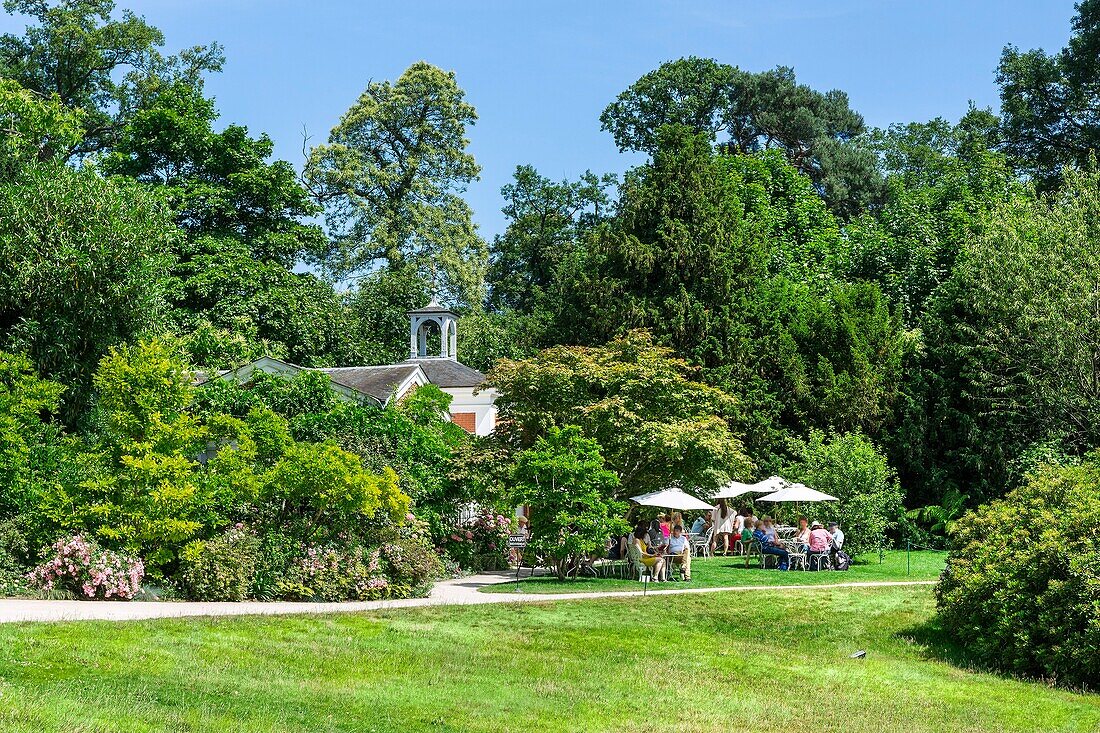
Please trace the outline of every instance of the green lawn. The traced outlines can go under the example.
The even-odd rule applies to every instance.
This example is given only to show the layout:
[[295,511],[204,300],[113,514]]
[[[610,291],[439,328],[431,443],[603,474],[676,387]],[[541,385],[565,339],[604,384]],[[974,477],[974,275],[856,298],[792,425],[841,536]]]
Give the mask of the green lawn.
[[[642,597],[536,604],[414,609],[359,615],[108,623],[32,624],[0,627],[0,730],[38,733],[120,731],[475,731],[722,731],[750,729],[919,733],[1045,731],[1096,731],[1100,725],[1100,698],[970,671],[943,660],[957,656],[929,623],[933,606],[930,587],[772,590],[732,594]],[[867,650],[866,660],[848,658],[857,649]]]
[[[671,582],[655,585],[650,584],[650,588],[723,587],[766,585],[823,585],[841,582],[876,581],[937,580],[944,567],[947,553],[928,551],[912,552],[907,560],[906,551],[887,551],[880,565],[878,552],[858,557],[848,572],[806,572],[800,571],[780,572],[771,567],[761,571],[758,560],[754,559],[746,570],[744,557],[695,558],[692,563],[692,583]],[[525,574],[520,582],[521,591],[531,593],[546,593],[642,590],[642,584],[635,579],[625,580],[610,578],[581,578],[559,581],[554,577],[538,576],[528,579]],[[498,593],[515,591],[515,582],[485,587],[482,592]]]

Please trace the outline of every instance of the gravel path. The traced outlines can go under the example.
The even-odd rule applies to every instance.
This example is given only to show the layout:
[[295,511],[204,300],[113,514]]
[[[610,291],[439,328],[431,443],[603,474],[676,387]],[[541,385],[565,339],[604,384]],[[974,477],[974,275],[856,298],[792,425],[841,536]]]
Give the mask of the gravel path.
[[[481,593],[477,590],[487,585],[513,580],[512,573],[495,573],[471,576],[437,583],[429,597],[386,601],[323,603],[296,602],[112,602],[0,599],[0,623],[39,621],[103,620],[114,621],[200,616],[217,616],[319,614],[370,611],[415,607],[507,603],[545,602],[633,596],[642,591],[622,591],[546,594],[520,593]],[[657,589],[651,587],[646,594],[653,596],[760,590],[792,590],[810,588],[846,588],[932,585],[936,581],[900,581],[896,582],[847,582],[820,586],[792,585]]]

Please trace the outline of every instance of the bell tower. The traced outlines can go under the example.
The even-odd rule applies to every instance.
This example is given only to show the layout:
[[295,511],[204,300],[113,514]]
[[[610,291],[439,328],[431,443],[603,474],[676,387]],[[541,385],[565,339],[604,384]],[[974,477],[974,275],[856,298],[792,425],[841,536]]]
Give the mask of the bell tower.
[[[410,319],[410,359],[429,359],[436,358],[457,360],[457,329],[458,315],[440,304],[434,298],[426,307],[407,312]],[[433,347],[436,332],[439,337],[439,345],[437,353],[429,353],[429,341]]]

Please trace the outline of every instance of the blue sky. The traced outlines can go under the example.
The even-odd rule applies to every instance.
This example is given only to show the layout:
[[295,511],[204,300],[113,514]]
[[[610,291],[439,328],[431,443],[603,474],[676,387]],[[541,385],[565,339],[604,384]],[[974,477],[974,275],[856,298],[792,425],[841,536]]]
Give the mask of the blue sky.
[[[165,32],[169,50],[215,40],[225,45],[228,61],[224,72],[211,78],[207,89],[216,97],[223,118],[272,135],[278,156],[301,166],[303,128],[319,143],[371,79],[395,79],[410,63],[422,59],[454,71],[481,119],[470,131],[471,149],[483,169],[481,179],[467,195],[484,235],[490,238],[504,226],[499,191],[517,164],[532,164],[551,178],[574,177],[587,169],[620,173],[639,159],[619,154],[597,120],[604,106],[637,78],[665,61],[689,55],[708,56],[755,72],[779,65],[794,66],[799,80],[818,89],[842,88],[871,126],[943,116],[957,120],[971,99],[980,106],[997,105],[994,71],[1003,45],[1060,49],[1069,36],[1072,0],[841,0],[690,2],[613,2],[605,0],[542,2],[386,2],[239,0],[119,0]],[[19,31],[19,20],[3,17],[0,31]]]

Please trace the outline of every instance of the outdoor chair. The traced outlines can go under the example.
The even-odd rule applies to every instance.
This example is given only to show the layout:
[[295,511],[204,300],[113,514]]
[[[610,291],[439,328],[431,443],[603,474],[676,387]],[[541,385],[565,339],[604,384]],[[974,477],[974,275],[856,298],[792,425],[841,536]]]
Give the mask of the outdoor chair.
[[713,527],[705,533],[694,536],[691,540],[692,556],[712,557],[713,555],[710,545],[713,538],[714,532]]
[[796,540],[789,540],[784,543],[785,547],[788,551],[789,559],[789,569],[793,570],[797,564],[803,570],[807,570],[807,554],[801,550],[801,544]]
[[761,568],[765,567],[765,558],[760,545],[756,540],[750,540],[747,545],[745,553],[745,569],[749,568],[750,561],[754,555],[760,557]]
[[810,567],[819,571],[824,570],[831,570],[832,568],[830,553],[827,550],[826,552],[810,553],[808,559]]

